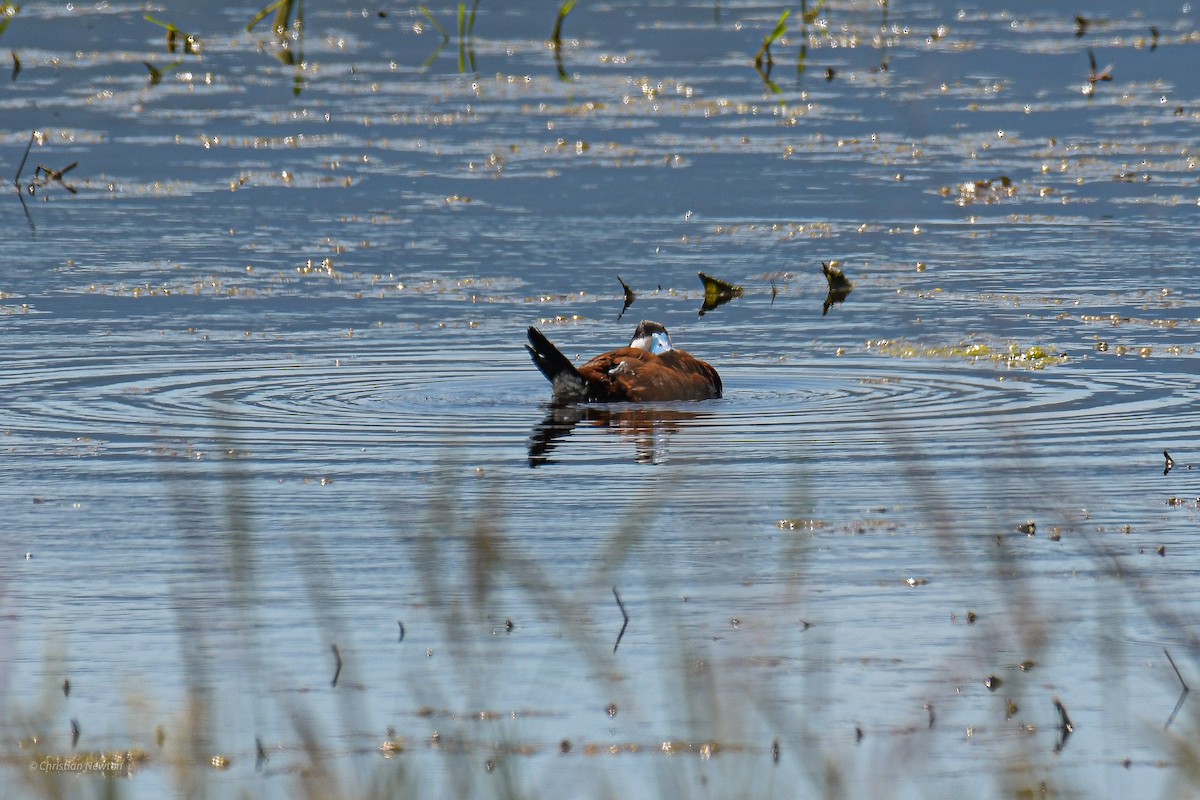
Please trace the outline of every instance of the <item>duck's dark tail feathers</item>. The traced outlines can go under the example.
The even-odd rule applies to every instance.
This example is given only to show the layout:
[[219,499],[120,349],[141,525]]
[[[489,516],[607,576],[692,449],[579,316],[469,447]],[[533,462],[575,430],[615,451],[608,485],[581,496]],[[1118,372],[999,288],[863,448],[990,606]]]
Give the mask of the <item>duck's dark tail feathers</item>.
[[530,353],[532,360],[542,373],[552,383],[554,398],[562,400],[583,399],[586,395],[586,381],[568,358],[534,326],[528,329],[529,344],[525,347]]

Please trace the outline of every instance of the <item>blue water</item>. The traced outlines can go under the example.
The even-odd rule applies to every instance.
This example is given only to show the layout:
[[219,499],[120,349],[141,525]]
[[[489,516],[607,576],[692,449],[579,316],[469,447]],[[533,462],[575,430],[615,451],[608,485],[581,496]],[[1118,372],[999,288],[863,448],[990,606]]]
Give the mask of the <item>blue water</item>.
[[[1030,4],[956,6],[831,3],[809,28],[802,76],[798,7],[767,84],[750,62],[784,7],[718,3],[581,4],[565,19],[561,79],[548,39],[559,5],[481,6],[460,74],[456,6],[428,6],[449,42],[414,7],[307,4],[300,69],[281,63],[267,26],[245,33],[256,7],[169,4],[150,13],[200,37],[201,55],[172,54],[140,5],[26,3],[0,36],[0,175],[21,177],[1,202],[0,501],[7,521],[0,589],[0,744],[15,796],[107,791],[106,779],[28,769],[47,755],[142,749],[149,759],[114,789],[133,798],[185,793],[194,779],[218,793],[362,795],[379,786],[464,794],[568,794],[833,793],[831,768],[852,796],[999,796],[1043,784],[1079,796],[1167,794],[1197,720],[1189,701],[1163,734],[1180,688],[1165,651],[1195,680],[1197,398],[1195,11],[1177,3],[1092,6],[1081,38],[1069,13]],[[666,323],[676,344],[719,368],[727,391],[721,401],[553,414],[547,385],[523,351],[525,328],[537,324],[574,359],[624,344],[640,318]],[[745,296],[702,314],[701,270],[745,287]],[[821,262],[838,260],[854,290],[826,311]],[[1086,94],[1089,46],[1114,76]],[[623,315],[621,277],[638,295]],[[1074,722],[1064,742],[1056,697]]]

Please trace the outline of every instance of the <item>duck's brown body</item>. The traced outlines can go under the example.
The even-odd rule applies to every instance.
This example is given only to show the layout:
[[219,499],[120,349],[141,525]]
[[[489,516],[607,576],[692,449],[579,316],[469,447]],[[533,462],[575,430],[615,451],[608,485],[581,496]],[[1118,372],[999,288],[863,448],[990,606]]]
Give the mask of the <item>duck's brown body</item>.
[[536,328],[529,328],[530,352],[535,364],[552,383],[555,400],[566,402],[642,402],[689,401],[719,398],[723,392],[721,378],[713,367],[683,351],[672,348],[665,328],[657,323],[647,321],[640,324],[629,346],[606,352],[577,367]]

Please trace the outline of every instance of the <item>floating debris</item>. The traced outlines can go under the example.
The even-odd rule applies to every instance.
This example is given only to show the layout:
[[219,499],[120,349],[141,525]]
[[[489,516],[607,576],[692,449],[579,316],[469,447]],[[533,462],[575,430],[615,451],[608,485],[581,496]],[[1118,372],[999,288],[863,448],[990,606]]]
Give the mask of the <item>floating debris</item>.
[[616,587],[614,585],[613,590],[613,594],[619,608],[623,616],[623,624],[620,630],[613,649],[614,655],[627,628],[630,619],[623,604]]
[[781,530],[819,530],[828,527],[829,523],[823,520],[809,519],[779,519],[775,526]]
[[1017,531],[1031,537],[1036,535],[1037,526],[1035,521],[1030,520],[1015,527]]
[[993,675],[989,675],[984,680],[984,686],[990,691],[995,691],[1003,685],[1003,681],[1000,677]]
[[1055,754],[1061,752],[1070,736],[1074,732],[1074,727],[1063,704],[1057,696],[1054,696],[1053,702],[1060,715],[1059,738],[1054,749]]
[[853,290],[853,283],[845,275],[840,266],[840,262],[834,260],[829,262],[822,262],[822,270],[827,280],[828,286],[828,292],[822,306],[822,316],[826,315],[829,309],[835,304],[843,302]]
[[625,312],[636,300],[636,294],[624,280],[618,274],[617,278],[622,287],[624,295],[624,304],[616,319],[618,321],[621,319]]
[[331,647],[336,662],[335,673],[331,682],[332,687],[336,688],[339,680],[343,665],[343,662],[338,645],[335,642]]
[[1095,90],[1095,86],[1098,82],[1109,81],[1113,81],[1112,72],[1112,65],[1108,65],[1102,70],[1098,69],[1097,62],[1094,53],[1090,47],[1087,51],[1089,60],[1090,69],[1088,77],[1088,82],[1083,88],[1083,94],[1090,99],[1094,94]]
[[743,287],[729,283],[701,272],[697,273],[704,287],[705,297],[699,315],[700,316],[736,298],[742,297],[744,293]]
[[1163,455],[1165,459],[1165,464],[1163,474],[1166,475],[1173,469],[1175,463],[1167,450],[1163,450]]
[[1164,647],[1164,654],[1172,667],[1181,685],[1181,693],[1176,705],[1164,725],[1164,730],[1170,727],[1190,692],[1190,688],[1183,678],[1181,673],[1170,654],[1168,650]]
[[1104,70],[1098,70],[1097,63],[1094,53],[1091,48],[1088,48],[1088,53],[1090,68],[1088,80],[1091,85],[1102,81],[1112,81],[1112,65],[1106,66]]
[[945,198],[957,193],[955,204],[961,207],[977,204],[992,204],[1017,196],[1018,188],[1008,176],[1003,175],[993,179],[966,181],[952,187],[944,186],[939,189],[939,194]]
[[52,169],[43,164],[39,164],[35,170],[33,181],[29,185],[27,189],[30,195],[34,194],[37,187],[45,187],[53,183],[57,183],[73,195],[78,193],[78,189],[64,180],[64,175],[78,166],[78,162],[73,162],[67,166],[57,170]]

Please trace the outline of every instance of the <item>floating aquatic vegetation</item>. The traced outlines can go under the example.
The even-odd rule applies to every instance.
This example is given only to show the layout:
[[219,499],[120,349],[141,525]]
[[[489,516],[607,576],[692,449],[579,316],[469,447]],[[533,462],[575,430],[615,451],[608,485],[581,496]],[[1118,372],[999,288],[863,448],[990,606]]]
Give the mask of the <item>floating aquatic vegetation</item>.
[[807,530],[814,531],[826,528],[828,524],[825,520],[793,518],[791,519],[781,519],[777,521],[776,527],[781,530]]
[[825,316],[832,305],[843,302],[853,290],[853,283],[845,275],[841,269],[838,260],[827,262],[822,262],[822,270],[828,282],[828,291],[822,307],[822,316]]
[[458,12],[459,54],[458,62],[459,72],[465,73],[468,62],[472,72],[477,71],[473,44],[473,29],[480,0],[474,0],[468,16],[465,3],[459,3]]
[[276,58],[286,66],[296,67],[293,81],[293,94],[299,96],[303,86],[303,71],[305,67],[301,46],[304,29],[304,12],[302,0],[276,0],[260,10],[246,27],[246,32],[251,32],[259,23],[274,11],[275,17],[272,28],[277,44]]
[[1005,199],[1016,197],[1018,193],[1018,188],[1008,176],[1002,175],[994,179],[966,181],[953,187],[944,186],[939,189],[939,194],[945,198],[956,194],[955,205],[964,206],[979,204],[993,204]]
[[193,55],[199,55],[201,50],[199,38],[193,34],[189,34],[181,30],[172,23],[161,21],[149,15],[144,15],[145,20],[166,30],[166,44],[168,53],[175,54],[179,48],[181,42],[184,54]]
[[1090,69],[1087,83],[1083,88],[1083,94],[1090,99],[1094,94],[1095,88],[1095,84],[1099,82],[1112,81],[1112,64],[1108,65],[1102,71],[1098,67],[1094,52],[1088,47],[1087,52],[1089,60]]
[[767,87],[774,93],[778,94],[782,91],[769,77],[774,64],[770,49],[772,45],[787,34],[787,20],[790,15],[790,10],[784,10],[773,31],[763,38],[763,42],[754,58],[754,66]]
[[276,35],[281,35],[294,26],[298,29],[303,29],[303,3],[296,0],[276,0],[260,10],[247,26],[246,31],[251,32],[259,23],[274,11],[276,16],[272,27]]
[[562,41],[561,36],[563,23],[576,5],[577,0],[564,0],[559,10],[550,40],[556,63],[556,67],[560,80],[569,81],[570,79],[564,68],[561,57],[562,47]]
[[744,292],[743,287],[729,283],[701,272],[697,273],[704,286],[705,298],[698,316],[702,316],[706,313],[733,299],[743,296]]
[[870,351],[903,358],[986,360],[1000,366],[1015,368],[1041,369],[1065,363],[1068,359],[1067,354],[1051,352],[1039,344],[1023,348],[1014,342],[1002,349],[983,343],[969,343],[963,342],[953,345],[923,345],[902,340],[883,340],[867,341],[866,347]]
[[625,312],[636,300],[636,294],[625,282],[618,274],[617,278],[621,285],[624,293],[624,304],[616,319],[619,321]]
[[148,70],[150,74],[149,79],[150,85],[155,86],[160,84],[165,74],[169,72],[173,71],[183,64],[183,60],[177,60],[160,69],[150,62],[144,60],[142,63]]
[[[458,73],[466,73],[468,64],[472,72],[477,71],[476,61],[473,43],[473,32],[479,4],[479,0],[474,0],[469,12],[466,3],[459,3],[457,9],[458,59]],[[423,70],[430,67],[438,57],[450,38],[448,31],[426,6],[418,6],[418,10],[441,35],[442,40],[422,65]]]
[[14,17],[20,12],[20,6],[14,4],[10,2],[5,2],[0,5],[0,36],[4,33]]
[[440,24],[429,9],[424,6],[418,6],[419,11],[442,36],[442,40],[422,65],[422,68],[425,69],[432,65],[449,40],[449,35],[445,28]]

